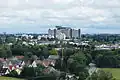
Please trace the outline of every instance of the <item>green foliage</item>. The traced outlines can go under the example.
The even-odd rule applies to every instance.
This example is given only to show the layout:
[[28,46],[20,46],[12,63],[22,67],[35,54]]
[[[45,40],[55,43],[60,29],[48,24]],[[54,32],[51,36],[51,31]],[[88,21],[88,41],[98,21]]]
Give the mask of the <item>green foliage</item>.
[[66,58],[68,55],[68,57],[74,54],[75,50],[76,49],[70,48],[66,48],[62,51],[64,51],[64,54],[63,54]]
[[46,47],[42,49],[42,55],[45,57],[43,58],[48,58],[49,54],[49,51],[47,47]]
[[32,67],[24,67],[24,68],[21,73],[21,76],[26,77],[35,77],[36,75],[35,69]]
[[43,75],[43,69],[45,69],[45,67],[44,66],[39,64],[40,65],[37,65],[36,69],[35,67],[36,76],[40,76]]
[[87,70],[84,70],[84,72],[79,72],[79,80],[86,80],[86,79],[89,75],[89,74]]
[[81,53],[83,52],[78,52],[80,53],[77,53],[71,56],[70,57],[68,60],[68,68],[71,73],[74,73],[78,75],[80,71],[81,72],[84,72],[86,64],[86,60],[87,62],[85,54]]
[[89,54],[85,54],[85,55],[87,59],[86,64],[89,65],[92,61],[92,56]]
[[14,56],[15,55],[25,55],[23,54],[29,51],[29,50],[27,46],[22,45],[22,44],[23,43],[20,42],[16,43],[11,46],[11,50]]
[[96,50],[95,52],[94,50],[92,54],[91,54],[93,58],[93,60],[95,60],[97,66],[100,67],[118,67],[120,62],[120,58],[118,54],[117,56],[116,53],[114,51],[110,50]]
[[18,77],[18,74],[16,70],[12,70],[9,74],[9,76],[14,77]]
[[55,69],[61,70],[62,68],[61,63],[61,59],[57,59],[59,60],[56,60],[55,67]]
[[3,44],[4,43],[3,38],[0,37],[0,44]]
[[0,80],[24,80],[26,79],[21,79],[17,78],[9,77],[0,76]]
[[86,59],[87,61],[85,54],[81,52],[77,52],[79,53],[75,53],[74,55],[70,56],[70,59],[75,60],[73,61],[83,65],[86,65]]
[[9,36],[5,38],[7,39],[5,41],[8,43],[15,43],[16,41],[15,37]]
[[45,67],[39,64],[40,65],[36,65],[38,66],[34,68],[35,67],[29,67],[25,66],[22,71],[21,74],[21,76],[26,77],[33,77],[45,75],[43,73],[43,69],[45,69]]
[[120,80],[120,74],[119,76],[120,70],[119,68],[100,68],[100,70],[104,70],[103,71],[112,73],[113,77],[117,79],[115,80]]
[[119,62],[116,57],[117,56],[112,55],[114,56],[108,56],[110,55],[106,56],[100,55],[96,58],[96,62],[97,66],[102,67],[117,67],[119,63]]
[[53,49],[49,51],[50,55],[57,55],[58,54],[57,49],[56,51],[53,47]]
[[25,52],[27,53],[24,53],[24,60],[26,61],[32,58],[33,53],[29,52]]
[[96,72],[91,75],[87,80],[115,80],[115,78],[113,78],[112,74],[109,72],[105,72],[101,70],[100,70]]
[[12,53],[10,47],[11,46],[5,45],[0,45],[0,57],[6,58],[11,57],[12,57]]
[[3,57],[7,57],[7,53],[6,53],[5,49],[1,48],[0,51],[0,57],[5,58]]

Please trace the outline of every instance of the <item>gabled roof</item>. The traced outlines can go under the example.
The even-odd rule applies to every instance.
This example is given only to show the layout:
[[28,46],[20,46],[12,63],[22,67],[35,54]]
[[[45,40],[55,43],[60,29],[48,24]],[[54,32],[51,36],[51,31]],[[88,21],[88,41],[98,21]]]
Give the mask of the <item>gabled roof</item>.
[[54,66],[56,61],[55,60],[51,60],[48,59],[44,60],[41,62],[43,66],[47,67],[51,65]]
[[53,59],[54,60],[59,59],[59,55],[51,55],[47,58],[49,59]]
[[0,62],[2,62],[6,60],[4,58],[0,58]]
[[18,59],[23,59],[25,57],[23,56],[14,56]]
[[5,72],[9,69],[7,68],[0,68],[0,73],[7,73]]

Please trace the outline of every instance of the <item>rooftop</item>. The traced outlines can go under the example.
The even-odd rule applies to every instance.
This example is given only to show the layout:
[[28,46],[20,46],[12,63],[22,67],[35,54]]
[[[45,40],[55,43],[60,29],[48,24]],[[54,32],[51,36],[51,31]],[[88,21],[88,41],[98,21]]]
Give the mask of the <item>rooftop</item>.
[[56,26],[56,27],[58,30],[63,29],[70,29],[72,28],[68,27]]

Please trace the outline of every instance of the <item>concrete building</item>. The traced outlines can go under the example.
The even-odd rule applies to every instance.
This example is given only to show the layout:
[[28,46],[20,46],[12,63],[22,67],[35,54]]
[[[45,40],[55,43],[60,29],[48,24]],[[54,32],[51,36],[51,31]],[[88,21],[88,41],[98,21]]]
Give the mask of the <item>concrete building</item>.
[[49,29],[48,31],[48,35],[53,36],[55,37],[53,38],[62,39],[73,39],[71,38],[80,39],[81,37],[81,30],[80,29],[76,30],[78,29],[73,29],[69,27],[56,26],[56,28],[54,29]]
[[57,39],[62,40],[66,39],[66,35],[64,33],[60,32],[58,32],[56,36]]

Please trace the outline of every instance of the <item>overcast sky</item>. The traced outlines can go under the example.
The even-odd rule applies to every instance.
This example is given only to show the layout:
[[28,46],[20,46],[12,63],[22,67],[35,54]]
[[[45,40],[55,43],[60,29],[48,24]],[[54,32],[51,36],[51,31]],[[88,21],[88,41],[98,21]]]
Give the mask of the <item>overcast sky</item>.
[[120,33],[120,0],[0,0],[0,32],[14,33],[21,32],[28,32],[47,33],[47,29],[50,28],[55,28],[53,27],[57,25],[68,26],[74,28],[80,28],[82,29],[82,33]]

